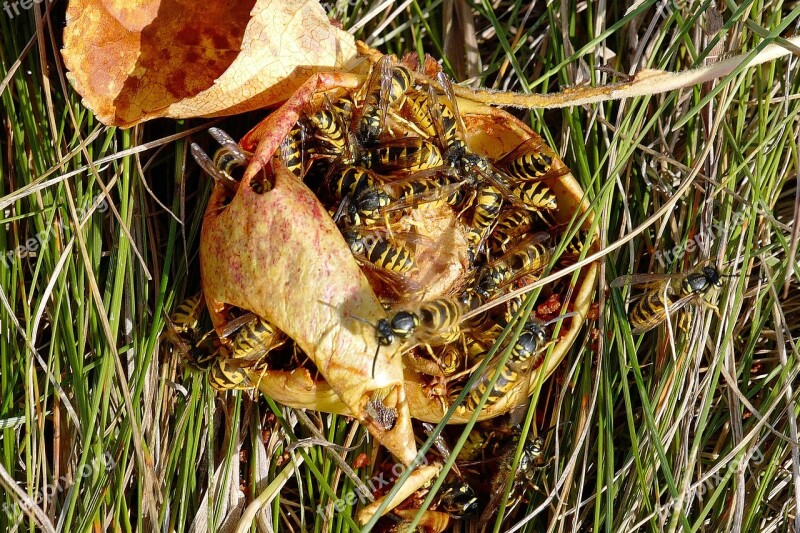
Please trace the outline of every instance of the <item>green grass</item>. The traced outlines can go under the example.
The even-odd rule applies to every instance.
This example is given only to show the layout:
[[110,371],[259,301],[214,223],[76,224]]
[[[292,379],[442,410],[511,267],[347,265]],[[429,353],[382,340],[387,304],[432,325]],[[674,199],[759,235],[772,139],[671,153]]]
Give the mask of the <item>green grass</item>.
[[[159,339],[169,310],[199,287],[197,250],[202,213],[211,185],[187,156],[189,137],[209,146],[205,122],[158,120],[125,132],[98,124],[64,80],[59,51],[64,4],[54,3],[51,18],[36,20],[33,13],[46,2],[13,18],[0,13],[0,97],[2,101],[0,208],[0,530],[138,531],[219,529],[257,496],[269,504],[258,515],[259,530],[357,531],[354,506],[337,513],[332,503],[372,477],[368,467],[352,479],[343,468],[363,452],[373,459],[374,450],[352,418],[287,410],[268,400],[244,394],[216,395],[201,374],[186,370]],[[602,259],[596,338],[582,335],[525,419],[524,431],[547,432],[548,462],[512,519],[494,523],[494,530],[632,531],[697,530],[787,531],[799,527],[800,455],[797,444],[800,292],[792,233],[800,171],[797,58],[790,56],[756,68],[738,70],[718,82],[671,93],[557,110],[516,111],[562,155],[592,203],[603,248],[644,230]],[[383,52],[422,51],[440,57],[456,45],[442,28],[446,7],[455,6],[473,18],[460,28],[474,39],[476,61],[452,55],[444,60],[446,70],[484,87],[540,93],[578,84],[607,84],[618,80],[604,65],[624,75],[645,68],[685,70],[797,34],[800,11],[793,3],[723,2],[719,31],[709,31],[708,3],[646,3],[627,15],[618,4],[481,2],[474,5],[456,0],[391,6],[361,24],[378,3],[329,2],[330,12]],[[713,298],[720,315],[699,306],[687,333],[664,327],[632,337],[626,313],[629,290],[607,289],[611,279],[626,273],[682,272],[707,258],[731,275]],[[221,121],[236,138],[262,116],[257,113]],[[685,248],[699,234],[698,248],[673,261],[660,261],[655,253]],[[682,184],[690,184],[673,209],[663,210]],[[639,226],[660,209],[664,215],[646,229]],[[46,491],[37,511],[21,511]],[[319,444],[325,440],[354,449],[346,452]],[[288,454],[288,442],[313,439]]]

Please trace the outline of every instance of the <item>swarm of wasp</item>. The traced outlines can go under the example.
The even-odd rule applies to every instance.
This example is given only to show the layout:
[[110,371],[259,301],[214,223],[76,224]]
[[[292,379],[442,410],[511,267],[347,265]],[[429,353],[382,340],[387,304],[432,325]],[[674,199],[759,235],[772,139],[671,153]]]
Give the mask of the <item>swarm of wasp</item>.
[[[548,267],[575,259],[582,249],[582,233],[575,235],[558,261],[554,259],[554,244],[559,238],[559,200],[553,189],[570,171],[538,136],[527,137],[495,156],[472,150],[465,120],[447,77],[426,65],[422,67],[410,61],[399,63],[384,55],[372,66],[365,82],[354,90],[333,89],[320,94],[299,115],[273,156],[313,189],[335,221],[344,240],[387,310],[385,317],[373,321],[357,316],[349,317],[373,328],[378,350],[400,344],[405,365],[421,376],[424,392],[445,406],[452,394],[490,350],[502,324],[509,322],[521,299],[491,307],[499,297],[542,275]],[[551,334],[545,323],[533,316],[523,328],[520,339],[510,345],[511,357],[504,365],[488,364],[485,374],[497,369],[501,373],[484,407],[488,409],[540,365]],[[232,196],[238,186],[237,167],[244,167],[252,156],[219,129],[210,130],[221,146],[212,160],[196,144],[192,150],[200,165]],[[488,378],[482,375],[469,394],[465,410],[473,410]],[[426,67],[436,84],[418,82],[415,74]],[[380,411],[379,393],[367,401],[368,414]],[[258,193],[267,187],[253,179],[249,184]],[[251,359],[238,357],[234,368],[243,368]],[[392,421],[391,415],[376,418]]]
[[[449,81],[431,60],[381,58],[372,58],[364,75],[327,74],[303,85],[287,103],[237,143],[220,129],[209,130],[221,147],[212,158],[196,144],[191,149],[201,168],[217,182],[207,211],[201,241],[203,288],[215,334],[195,366],[210,368],[212,385],[221,389],[256,387],[285,405],[356,414],[383,443],[390,432],[411,432],[410,418],[437,422],[461,390],[467,398],[451,422],[466,421],[485,395],[480,418],[493,418],[525,400],[537,374],[550,375],[581,329],[581,317],[594,293],[595,265],[584,268],[576,287],[563,280],[544,287],[540,297],[554,298],[562,304],[555,316],[529,315],[517,340],[500,342],[500,351],[493,348],[505,325],[515,326],[523,298],[507,294],[587,254],[594,245],[571,219],[589,208],[578,186],[556,153],[522,123],[501,111],[455,98]],[[316,199],[300,202],[303,213],[277,215],[285,194],[302,195],[310,188]],[[338,243],[317,254],[308,242],[331,241],[328,228],[335,228]],[[313,229],[312,236],[297,240],[302,225]]]

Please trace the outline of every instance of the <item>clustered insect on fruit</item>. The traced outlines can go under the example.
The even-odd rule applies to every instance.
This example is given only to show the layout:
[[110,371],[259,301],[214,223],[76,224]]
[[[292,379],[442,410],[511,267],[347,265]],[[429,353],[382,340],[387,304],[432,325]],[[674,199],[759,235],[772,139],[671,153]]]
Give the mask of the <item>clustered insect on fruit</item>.
[[[480,363],[521,304],[519,298],[497,307],[488,306],[495,298],[540,276],[553,258],[553,244],[559,235],[551,213],[558,209],[557,199],[547,183],[569,172],[552,150],[538,138],[526,140],[502,157],[491,159],[469,150],[463,123],[448,80],[439,72],[439,93],[433,85],[416,83],[410,67],[385,56],[375,63],[361,88],[323,94],[320,107],[301,116],[280,145],[276,157],[315,191],[337,224],[387,310],[386,317],[373,324],[379,348],[402,342],[408,364],[440,383],[444,377],[450,391],[457,393],[470,375],[463,371]],[[420,273],[420,258],[437,253],[433,237],[408,221],[414,215],[440,217],[443,211],[449,213],[449,224],[457,226],[466,250],[463,269],[467,274],[438,294],[430,293]],[[253,386],[236,371],[247,366],[276,367],[281,359],[269,353],[284,345],[267,335],[260,339],[246,326],[231,340],[222,339],[216,358],[214,386],[225,389]],[[531,315],[486,403],[490,405],[538,366],[550,335],[546,323]],[[212,127],[211,134],[221,145],[212,161],[196,144],[191,149],[201,167],[227,189],[237,187],[236,167],[246,166],[249,156],[225,132]],[[468,397],[466,408],[475,409],[488,375],[497,368],[490,364]],[[580,236],[574,237],[560,261],[567,262],[581,252]],[[490,308],[465,321],[462,316],[484,306]],[[257,319],[263,329],[274,330],[264,319]],[[255,345],[257,340],[265,341],[259,350]]]
[[[398,63],[386,56],[375,62],[363,83],[353,88],[329,88],[314,97],[287,131],[272,159],[305,183],[324,206],[385,309],[382,318],[370,320],[352,315],[348,318],[368,324],[378,349],[401,353],[406,368],[417,372],[427,393],[446,409],[473,379],[457,415],[468,416],[482,404],[482,412],[501,414],[527,398],[533,372],[542,365],[548,348],[560,340],[551,325],[563,320],[567,328],[575,320],[566,279],[542,289],[551,306],[546,312],[530,313],[517,340],[504,340],[496,351],[491,351],[504,328],[515,323],[526,301],[521,295],[501,303],[496,300],[542,276],[546,269],[574,263],[583,251],[586,234],[581,230],[557,252],[556,242],[564,239],[565,217],[558,217],[559,197],[553,188],[569,171],[554,151],[535,134],[491,157],[471,148],[468,132],[448,79],[440,72],[420,77],[414,60]],[[180,305],[171,318],[171,337],[193,366],[209,370],[211,384],[219,390],[257,388],[260,375],[302,367],[320,379],[315,364],[292,339],[264,318],[240,307],[225,306],[225,330],[200,334],[204,299],[197,296]],[[221,146],[212,159],[195,144],[191,151],[203,170],[216,180],[225,198],[213,208],[223,211],[242,185],[241,172],[254,158],[222,130],[211,128],[209,133]],[[398,420],[396,389],[387,387],[371,390],[362,411],[365,418],[381,430],[392,431]],[[445,515],[469,516],[477,511],[477,496],[463,479],[452,479],[433,506]],[[247,183],[259,195],[270,191],[270,180],[260,175]]]

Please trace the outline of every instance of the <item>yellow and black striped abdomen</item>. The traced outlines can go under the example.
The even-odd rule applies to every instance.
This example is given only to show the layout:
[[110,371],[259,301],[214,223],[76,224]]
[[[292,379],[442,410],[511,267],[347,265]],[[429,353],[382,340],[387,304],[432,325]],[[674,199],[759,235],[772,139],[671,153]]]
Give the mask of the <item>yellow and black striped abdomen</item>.
[[420,171],[443,166],[442,154],[437,146],[423,139],[408,138],[381,144],[372,151],[372,156],[368,162],[375,171],[382,174],[411,174]]
[[674,303],[669,295],[665,295],[663,290],[659,289],[645,293],[631,310],[629,314],[629,318],[632,328],[635,333],[639,333],[650,330],[658,325],[666,319],[667,309]]
[[513,244],[517,237],[521,237],[530,231],[532,226],[533,220],[529,212],[520,210],[508,212],[500,216],[494,229],[491,233],[488,239],[488,246],[491,253],[496,256],[505,253]]
[[552,254],[551,250],[540,243],[532,243],[512,253],[505,261],[509,268],[513,274],[532,273],[536,272],[544,268],[547,264]]
[[173,312],[170,319],[178,334],[187,341],[191,342],[196,335],[199,324],[202,308],[201,294],[199,293],[182,302]]
[[336,201],[341,201],[344,197],[349,196],[354,198],[367,189],[375,187],[377,183],[370,173],[364,169],[353,166],[348,166],[330,182],[330,187],[331,193]]
[[290,131],[281,143],[280,154],[284,164],[290,172],[298,176],[302,175],[305,169],[306,163],[314,151],[305,138],[305,131],[301,124],[296,124]]
[[503,198],[501,192],[490,185],[484,184],[478,189],[472,219],[472,228],[481,233],[488,228],[497,217],[503,204]]
[[557,209],[557,200],[555,194],[545,185],[540,181],[528,181],[517,184],[513,191],[514,194],[521,199],[526,206],[533,209],[540,209],[553,210]]
[[314,138],[318,141],[318,145],[316,149],[317,153],[324,155],[337,156],[343,153],[347,139],[347,134],[341,118],[331,109],[323,109],[314,114],[309,116],[309,122],[315,127],[316,131]]
[[533,151],[522,155],[509,162],[506,169],[507,173],[521,181],[523,181],[535,179],[548,173],[552,167],[553,162],[552,157],[539,151]]
[[210,383],[214,389],[222,391],[229,390],[244,390],[253,388],[253,385],[249,379],[244,369],[233,364],[229,360],[223,359],[217,359],[214,363],[209,373],[209,379]]
[[[504,365],[501,369],[499,374],[483,408],[485,409],[494,404],[510,391],[519,380],[520,374],[509,365]],[[469,410],[475,410],[488,387],[489,382],[495,371],[494,369],[489,369],[486,373],[474,387],[465,400],[464,407]]]
[[259,317],[251,321],[240,329],[233,341],[230,358],[239,360],[237,364],[241,366],[243,361],[247,361],[253,364],[257,364],[273,349],[284,343],[283,334],[267,321]]
[[382,236],[376,236],[371,239],[365,239],[365,256],[367,260],[377,266],[393,272],[402,273],[406,273],[414,269],[416,265],[412,252],[402,245]]
[[416,330],[416,336],[419,342],[434,346],[454,341],[459,333],[458,324],[463,311],[463,306],[456,299],[448,298],[439,298],[422,304],[416,312],[419,319],[419,324]]
[[412,121],[428,138],[435,138],[437,132],[433,122],[429,106],[429,100],[427,95],[419,90],[410,94],[406,98],[405,103]]

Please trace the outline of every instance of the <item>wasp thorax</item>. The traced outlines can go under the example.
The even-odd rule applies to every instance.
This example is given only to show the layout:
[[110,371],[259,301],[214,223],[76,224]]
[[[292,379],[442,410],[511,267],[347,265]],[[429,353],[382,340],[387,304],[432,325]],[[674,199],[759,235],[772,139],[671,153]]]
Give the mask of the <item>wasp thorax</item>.
[[398,337],[407,338],[411,336],[419,325],[419,319],[417,315],[411,312],[405,311],[398,311],[391,319],[391,329]]

